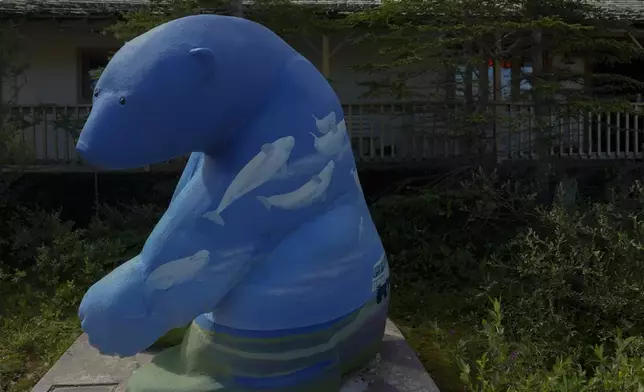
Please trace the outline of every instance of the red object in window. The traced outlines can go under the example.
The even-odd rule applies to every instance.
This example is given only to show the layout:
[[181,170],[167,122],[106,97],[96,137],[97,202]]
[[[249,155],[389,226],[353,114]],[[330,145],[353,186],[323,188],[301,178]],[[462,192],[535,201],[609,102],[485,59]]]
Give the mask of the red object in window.
[[[512,67],[511,62],[508,60],[502,59],[498,61],[501,68],[505,68],[508,69]],[[495,60],[493,59],[489,59],[488,62],[488,66],[493,68]]]

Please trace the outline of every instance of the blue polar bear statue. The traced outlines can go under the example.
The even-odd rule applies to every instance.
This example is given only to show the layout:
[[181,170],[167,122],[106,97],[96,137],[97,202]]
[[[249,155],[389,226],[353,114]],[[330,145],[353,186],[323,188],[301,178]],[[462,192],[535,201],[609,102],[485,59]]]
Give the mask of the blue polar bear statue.
[[315,67],[269,29],[246,19],[202,14],[178,19],[157,27],[126,43],[112,58],[95,86],[92,110],[76,147],[88,163],[114,169],[134,168],[191,154],[168,208],[148,238],[140,254],[111,272],[87,291],[79,308],[79,318],[91,344],[106,355],[129,356],[145,350],[171,329],[190,324],[180,344],[159,353],[151,363],[140,368],[127,382],[128,392],[278,391],[283,392],[339,392],[343,376],[365,365],[376,354],[384,332],[388,305],[389,269],[384,249],[362,194],[341,105],[334,91]]

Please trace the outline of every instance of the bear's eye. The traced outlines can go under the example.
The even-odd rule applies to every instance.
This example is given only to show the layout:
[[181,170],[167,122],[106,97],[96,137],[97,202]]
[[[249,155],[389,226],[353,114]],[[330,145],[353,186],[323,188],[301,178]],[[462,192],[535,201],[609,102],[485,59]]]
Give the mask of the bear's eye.
[[99,91],[97,88],[94,92],[94,97],[98,97],[99,95]]
[[120,105],[125,105],[126,101],[125,97],[121,97],[119,100]]

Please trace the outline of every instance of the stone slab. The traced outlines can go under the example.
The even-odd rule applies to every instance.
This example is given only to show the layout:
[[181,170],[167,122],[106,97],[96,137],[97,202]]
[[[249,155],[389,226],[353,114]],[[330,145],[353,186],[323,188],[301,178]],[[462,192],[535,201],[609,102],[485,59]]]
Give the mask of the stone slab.
[[[34,392],[124,392],[124,381],[138,368],[152,359],[155,352],[148,352],[125,358],[104,356],[88,344],[87,336],[83,334],[77,340],[31,391]],[[392,322],[388,320],[385,335],[379,354],[366,368],[347,379],[341,392],[439,392],[437,387],[405,340],[401,332]]]

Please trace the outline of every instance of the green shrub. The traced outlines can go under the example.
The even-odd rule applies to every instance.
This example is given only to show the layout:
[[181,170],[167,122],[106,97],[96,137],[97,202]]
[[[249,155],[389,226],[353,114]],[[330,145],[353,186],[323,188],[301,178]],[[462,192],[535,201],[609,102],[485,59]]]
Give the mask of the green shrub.
[[[477,334],[468,341],[460,341],[458,348],[457,361],[466,392],[535,392],[641,392],[644,388],[644,339],[640,336],[623,338],[619,329],[614,336],[610,345],[603,344],[592,347],[592,366],[588,372],[576,357],[557,357],[551,367],[546,367],[541,350],[542,344],[532,342],[524,343],[513,342],[506,337],[502,320],[501,305],[498,300],[493,300],[493,305]],[[466,353],[472,347],[481,354],[475,357]]]
[[[602,201],[580,200],[574,181],[562,182],[554,202],[544,202],[543,192],[534,180],[505,181],[479,171],[455,185],[418,187],[380,200],[371,209],[391,263],[393,278],[391,315],[410,338],[428,367],[457,375],[454,385],[440,384],[443,392],[462,391],[464,383],[471,392],[643,391],[644,268],[644,189],[638,182],[627,192]],[[101,207],[93,221],[85,229],[61,220],[59,213],[21,209],[14,211],[0,230],[0,389],[12,392],[26,390],[79,333],[76,311],[86,288],[122,262],[136,255],[162,212],[156,206]],[[489,298],[502,298],[504,318],[498,301],[489,311]],[[481,318],[487,319],[480,328],[476,328]],[[438,375],[439,381],[455,378]],[[431,362],[440,357],[440,365]]]
[[[469,345],[467,357],[483,352],[488,353],[486,366],[491,366],[492,354],[497,362],[517,351],[523,356],[513,360],[507,369],[495,363],[495,371],[503,374],[492,377],[505,379],[506,384],[496,382],[494,389],[470,389],[480,391],[528,391],[533,387],[510,384],[511,380],[530,380],[541,377],[563,380],[570,385],[578,379],[585,386],[558,389],[554,381],[547,385],[542,380],[532,391],[571,391],[630,390],[644,380],[637,367],[641,361],[639,351],[623,359],[616,347],[627,341],[629,347],[641,345],[644,323],[644,189],[638,181],[626,192],[601,201],[581,200],[574,180],[561,181],[554,197],[543,197],[544,192],[531,181],[506,181],[478,172],[455,187],[430,186],[407,191],[405,196],[391,196],[376,203],[372,211],[390,259],[393,274],[392,315],[419,346],[432,347],[420,335],[431,335],[436,342],[436,332],[429,334],[427,325],[436,320],[440,327],[455,331],[440,347],[440,354],[420,353],[431,369],[433,357],[444,357],[444,352],[454,345],[454,334],[467,336],[482,317],[494,320],[487,312],[488,298],[502,298],[504,302],[503,343],[495,343],[496,353],[491,352],[490,343],[474,342]],[[609,358],[613,362],[598,364],[597,352],[589,351],[588,346],[596,346],[616,349]],[[442,389],[449,392],[463,389],[453,384]],[[624,337],[615,337],[615,330],[623,331]],[[629,376],[620,382],[619,374]]]
[[418,286],[424,295],[454,292],[477,311],[473,316],[480,317],[488,297],[504,298],[509,321],[507,327],[512,332],[534,337],[556,336],[560,339],[573,337],[584,331],[595,331],[593,339],[604,339],[618,327],[628,333],[641,333],[644,322],[644,191],[638,182],[627,195],[615,195],[612,201],[589,203],[580,200],[564,203],[565,197],[558,197],[552,205],[537,205],[535,184],[531,182],[499,182],[497,177],[477,172],[471,181],[462,182],[457,189],[424,188],[405,196],[393,196],[376,203],[372,211],[391,261],[395,284],[402,286]]
[[7,225],[14,230],[3,231],[0,237],[0,331],[0,391],[15,392],[30,390],[33,385],[70,345],[80,332],[77,310],[83,295],[89,286],[101,278],[120,263],[127,260],[128,253],[138,253],[144,241],[158,217],[160,210],[149,206],[132,206],[119,209],[111,208],[101,208],[97,216],[87,229],[75,228],[73,223],[61,221],[59,212],[21,209],[14,211]]
[[509,329],[515,333],[534,338],[549,338],[573,347],[602,341],[607,338],[618,328],[629,334],[640,335],[644,330],[644,189],[637,182],[629,194],[614,198],[612,202],[581,204],[574,208],[566,208],[560,204],[536,210],[536,219],[530,227],[519,232],[511,241],[500,247],[485,260],[486,282],[481,294],[487,296],[501,296],[505,301]]
[[[448,187],[431,186],[405,190],[405,195],[392,195],[381,200],[371,207],[371,211],[388,254],[394,279],[394,315],[416,318],[434,317],[441,313],[451,313],[459,317],[466,315],[471,319],[478,319],[480,313],[477,309],[479,303],[471,301],[482,283],[482,278],[486,273],[484,260],[533,222],[536,205],[536,184],[531,181],[500,181],[495,174],[487,175],[482,171],[477,171],[468,179]],[[414,293],[412,299],[406,294],[403,301],[396,302],[396,286],[402,291]],[[434,307],[432,303],[441,303],[441,307]]]

